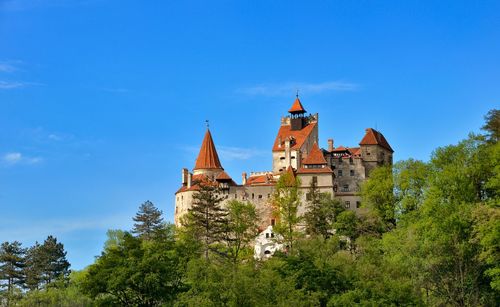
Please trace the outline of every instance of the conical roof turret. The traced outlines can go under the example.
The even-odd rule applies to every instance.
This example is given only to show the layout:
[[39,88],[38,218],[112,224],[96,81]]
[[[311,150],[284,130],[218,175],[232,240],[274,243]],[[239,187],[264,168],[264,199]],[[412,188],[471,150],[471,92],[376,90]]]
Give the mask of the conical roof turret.
[[205,135],[196,161],[194,170],[203,169],[219,169],[223,170],[209,129],[208,127]]

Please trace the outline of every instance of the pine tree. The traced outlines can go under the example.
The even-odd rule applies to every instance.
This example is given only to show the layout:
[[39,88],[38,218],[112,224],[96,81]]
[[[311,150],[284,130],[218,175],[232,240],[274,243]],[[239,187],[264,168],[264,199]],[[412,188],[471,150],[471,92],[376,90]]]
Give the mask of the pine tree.
[[66,278],[70,273],[69,269],[70,265],[66,258],[66,252],[62,243],[58,243],[56,238],[52,236],[48,236],[43,245],[41,245],[41,249],[42,259],[46,261],[44,261],[43,279],[46,284],[49,284],[59,278]]
[[148,200],[141,205],[136,215],[133,219],[136,223],[134,225],[132,232],[136,234],[141,238],[147,240],[152,239],[158,231],[162,229],[164,225],[162,216],[162,211],[156,208],[152,202]]
[[0,245],[0,280],[5,281],[5,282],[0,284],[0,288],[7,288],[3,292],[6,299],[7,307],[9,305],[14,293],[15,288],[24,282],[24,275],[23,273],[25,249],[21,247],[21,243],[17,241],[11,242],[5,242]]
[[336,218],[341,212],[345,210],[344,208],[337,199],[333,199],[329,193],[321,193],[318,188],[316,181],[312,180],[307,199],[308,199],[307,206],[307,211],[304,216],[304,219],[306,223],[306,232],[310,235],[319,235],[326,239],[330,237],[333,233],[333,224]]
[[24,272],[26,277],[25,287],[31,290],[39,289],[44,286],[48,285],[54,281],[67,278],[70,272],[69,268],[70,265],[66,258],[66,252],[62,243],[58,242],[56,238],[49,235],[42,245],[36,243],[33,247],[29,248],[26,254],[26,264]]
[[227,211],[221,206],[221,202],[226,198],[221,195],[218,187],[209,183],[201,183],[199,191],[193,194],[193,201],[192,206],[189,210],[185,225],[188,231],[192,232],[196,239],[201,243],[206,260],[208,260],[210,250],[215,251],[213,244],[222,242],[227,229]]

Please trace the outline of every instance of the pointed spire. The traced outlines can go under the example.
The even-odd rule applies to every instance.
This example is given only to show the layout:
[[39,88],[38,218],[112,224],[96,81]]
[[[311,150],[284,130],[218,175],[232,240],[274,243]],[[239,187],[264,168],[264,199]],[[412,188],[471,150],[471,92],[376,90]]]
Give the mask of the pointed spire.
[[299,114],[306,113],[306,111],[302,105],[300,100],[299,98],[298,91],[296,97],[296,98],[292,106],[289,110],[288,112],[294,114]]
[[210,131],[207,126],[207,130],[203,140],[197,160],[196,159],[195,170],[200,169],[223,169],[220,162]]

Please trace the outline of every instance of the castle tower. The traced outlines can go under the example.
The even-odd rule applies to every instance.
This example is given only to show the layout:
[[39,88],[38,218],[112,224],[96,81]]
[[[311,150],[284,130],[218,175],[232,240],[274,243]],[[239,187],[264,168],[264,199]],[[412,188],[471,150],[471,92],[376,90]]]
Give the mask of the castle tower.
[[195,165],[193,172],[194,175],[204,175],[212,179],[213,179],[220,173],[224,170],[221,164],[209,129],[207,128]]
[[314,143],[318,143],[318,114],[314,114],[307,116],[305,115],[306,111],[297,95],[291,107],[288,111],[289,115],[281,118],[281,125],[274,143],[273,150],[273,174],[279,174],[285,171],[290,167],[297,171],[300,168],[302,159],[308,155]]
[[392,160],[393,150],[383,135],[378,131],[372,128],[367,128],[365,131],[365,135],[359,144],[361,149],[361,157],[365,164],[365,176],[368,177],[371,170],[378,166],[386,164],[392,164]]

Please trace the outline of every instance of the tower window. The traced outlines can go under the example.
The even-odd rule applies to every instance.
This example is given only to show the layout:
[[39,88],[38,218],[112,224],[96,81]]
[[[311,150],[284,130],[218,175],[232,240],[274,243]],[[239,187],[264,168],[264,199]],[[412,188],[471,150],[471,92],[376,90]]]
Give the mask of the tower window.
[[342,175],[342,170],[338,170],[338,176],[341,177],[342,177],[343,173]]
[[254,193],[252,193],[252,199],[254,199]]
[[258,198],[261,199],[262,199],[262,195],[258,195]]
[[354,170],[350,170],[350,176],[354,176]]
[[349,186],[350,185],[347,184],[343,185],[342,192],[349,192]]
[[350,201],[345,201],[345,208],[350,208]]

